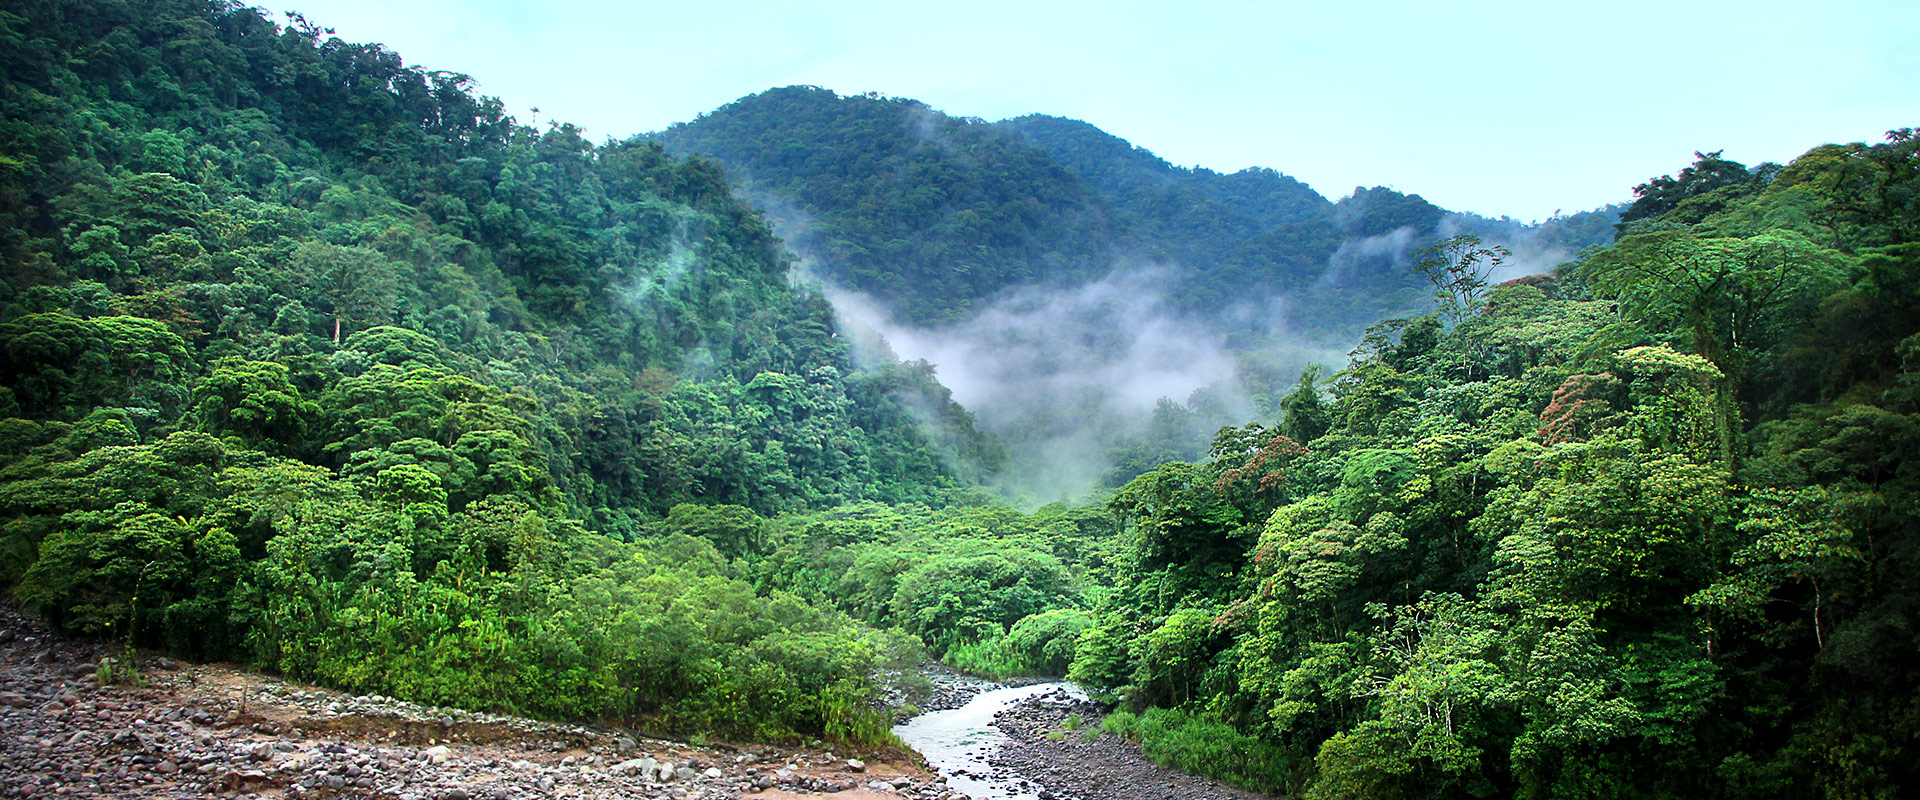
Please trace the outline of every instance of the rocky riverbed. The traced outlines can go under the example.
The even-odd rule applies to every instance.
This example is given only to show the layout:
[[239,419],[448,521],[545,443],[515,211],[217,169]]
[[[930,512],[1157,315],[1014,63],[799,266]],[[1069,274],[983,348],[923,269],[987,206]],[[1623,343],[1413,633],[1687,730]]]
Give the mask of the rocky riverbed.
[[993,723],[1012,741],[996,750],[986,759],[995,773],[1018,777],[1026,791],[1041,800],[1254,800],[1267,797],[1151,763],[1136,745],[1099,729],[1105,715],[1102,706],[1059,688],[1023,700],[996,714]]
[[974,797],[1013,800],[1163,800],[1198,798],[1202,800],[1252,800],[1264,796],[1152,764],[1137,745],[1100,730],[1106,709],[1067,684],[1024,686],[978,682],[953,709],[927,713],[895,728],[895,732],[922,752],[933,767],[944,773],[950,785]]
[[378,696],[355,696],[287,682],[222,665],[194,665],[137,654],[123,663],[97,645],[56,635],[20,612],[0,606],[0,797],[281,798],[385,798],[393,800],[490,800],[510,798],[670,798],[677,800],[835,796],[841,800],[953,799],[953,790],[906,759],[854,758],[827,750],[692,744],[644,737],[632,732],[422,706]]
[[[145,798],[381,798],[385,800],[504,800],[508,798],[653,798],[687,800],[832,798],[836,800],[966,800],[954,787],[920,769],[917,759],[752,745],[690,744],[609,728],[573,725],[418,705],[380,696],[352,695],[267,677],[225,665],[193,665],[149,655],[111,653],[97,644],[53,634],[24,613],[0,605],[0,797]],[[1100,706],[1055,688],[1008,706],[990,719],[1008,739],[986,755],[987,772],[1012,795],[1051,800],[1249,799],[1260,796],[1150,764],[1137,747],[1109,734],[1093,734],[1103,716]],[[926,710],[957,708],[981,693],[1006,686],[932,666]]]
[[1014,678],[998,682],[959,672],[936,660],[921,663],[920,670],[931,686],[926,698],[920,704],[920,711],[925,712],[956,709],[961,707],[981,693],[1005,687],[1032,685],[1045,682],[1050,679],[1036,677]]

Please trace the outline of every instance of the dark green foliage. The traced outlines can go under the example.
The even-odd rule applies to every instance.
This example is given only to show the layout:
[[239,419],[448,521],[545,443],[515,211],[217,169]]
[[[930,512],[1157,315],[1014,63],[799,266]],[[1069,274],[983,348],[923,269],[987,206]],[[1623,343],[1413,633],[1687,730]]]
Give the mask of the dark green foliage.
[[[1258,788],[1321,797],[1891,797],[1920,781],[1913,600],[1920,591],[1920,170],[1910,129],[1877,144],[1823,145],[1787,166],[1749,171],[1716,155],[1646,187],[1619,241],[1547,276],[1487,287],[1468,237],[1431,263],[1449,307],[1371,326],[1337,376],[1247,367],[1270,421],[1219,430],[1202,456],[1192,434],[1208,397],[1161,407],[1102,503],[1019,513],[962,488],[1001,460],[923,363],[859,368],[822,297],[787,285],[790,262],[765,220],[733,197],[718,166],[642,140],[594,147],[572,126],[520,127],[459,75],[407,68],[396,54],[221,3],[14,3],[0,20],[0,577],[16,599],[65,629],[417,700],[749,738],[884,744],[879,681],[926,654],[995,675],[1060,673],[1128,706],[1108,723],[1156,758]],[[1151,246],[1201,266],[1179,292],[1196,307],[1310,278],[1328,294],[1416,280],[1396,258],[1337,260],[1341,239],[1432,233],[1445,213],[1414,196],[1369,189],[1331,205],[1278,173],[1182,171],[1078,124],[1032,117],[998,129],[900,101],[789,88],[753,98],[666,138],[715,130],[751,149],[755,180],[798,194],[847,281],[910,299],[925,320],[1024,282],[1085,280],[1106,269],[1107,241]],[[809,147],[845,115],[872,152]],[[1549,226],[1565,247],[1604,228],[1604,215],[1576,215]],[[1512,220],[1467,220],[1469,230],[1512,230]]]
[[1343,233],[1333,219],[1336,207],[1303,183],[1272,170],[1252,169],[1225,175],[1201,168],[1182,169],[1081,121],[1032,114],[995,125],[1035,145],[1095,189],[1109,203],[1134,247],[1144,245],[1204,276],[1183,289],[1193,308],[1214,308],[1242,293],[1302,288],[1324,270]]
[[1620,223],[1624,231],[1629,223],[1668,214],[1685,205],[1689,206],[1689,213],[1681,214],[1676,221],[1697,222],[1707,214],[1724,208],[1727,203],[1758,191],[1768,178],[1779,171],[1779,166],[1771,163],[1751,171],[1738,162],[1720,158],[1722,150],[1709,153],[1695,153],[1696,162],[1680,171],[1678,176],[1661,176],[1633,188],[1636,201],[1620,214]]
[[[950,363],[1009,388],[974,410],[1011,447],[996,484],[1042,503],[1095,486],[1116,488],[1162,464],[1201,457],[1214,430],[1252,415],[1269,425],[1282,415],[1278,400],[1307,359],[1302,343],[1345,343],[1381,317],[1408,315],[1425,306],[1420,279],[1407,268],[1415,251],[1457,229],[1517,248],[1516,264],[1541,269],[1612,237],[1612,209],[1530,223],[1449,213],[1417,196],[1377,187],[1331,202],[1297,180],[1267,168],[1227,174],[1175,165],[1081,121],[1035,115],[992,123],[948,116],[915,101],[874,95],[842,96],[820,87],[787,87],[756,94],[650,137],[677,153],[718,157],[778,223],[805,259],[802,267],[831,285],[867,294],[897,324],[934,330],[942,342],[966,342],[978,352],[1005,353],[997,369]],[[1188,342],[1237,361],[1232,376],[1162,398],[1147,411],[1124,376],[1139,373],[1142,353]],[[979,478],[975,463],[998,466],[996,454],[955,447],[935,437],[966,477]],[[1043,402],[1009,400],[1037,387]],[[1136,334],[1175,327],[1183,335]],[[1062,450],[1085,455],[1061,464]],[[920,412],[945,424],[952,415]]]
[[[1279,332],[1261,315],[1233,326],[1245,351],[1272,335],[1332,334],[1343,338],[1383,315],[1403,312],[1418,304],[1417,285],[1400,262],[1409,250],[1433,238],[1446,212],[1421,198],[1376,186],[1332,203],[1301,182],[1273,170],[1249,169],[1231,174],[1178,167],[1084,122],[1035,114],[994,123],[948,116],[915,101],[874,95],[840,96],[823,87],[797,86],[768,90],[652,136],[674,152],[720,158],[785,224],[784,230],[824,278],[880,298],[904,321],[932,325],[964,319],[997,293],[1016,286],[1062,287],[1090,282],[1122,264],[1176,264],[1169,291],[1172,309],[1201,315],[1286,292],[1305,295],[1290,307],[1290,328]],[[1536,225],[1456,215],[1466,229],[1534,243],[1569,254],[1610,237],[1612,214],[1595,212]],[[1402,232],[1406,239],[1396,247],[1355,248],[1336,258],[1344,243]]]
[[952,119],[914,101],[873,96],[843,98],[819,87],[786,87],[751,96],[656,136],[676,153],[706,153],[724,160],[752,189],[775,191],[806,220],[792,228],[796,246],[814,254],[836,282],[891,300],[909,318],[930,323],[959,318],[979,301],[1007,287],[1030,283],[1065,284],[1089,279],[1104,271],[1105,243],[1113,234],[1093,192],[1040,152],[998,135],[977,120]]

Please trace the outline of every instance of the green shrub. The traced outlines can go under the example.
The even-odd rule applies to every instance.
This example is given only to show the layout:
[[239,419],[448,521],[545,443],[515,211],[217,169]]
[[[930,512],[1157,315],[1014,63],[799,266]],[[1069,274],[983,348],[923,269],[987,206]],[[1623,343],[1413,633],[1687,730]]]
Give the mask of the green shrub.
[[1177,709],[1150,708],[1140,714],[1118,711],[1106,717],[1101,726],[1104,730],[1140,744],[1144,753],[1158,765],[1172,767],[1255,791],[1281,793],[1288,789],[1287,777],[1294,773],[1294,760],[1272,745],[1238,731],[1231,726]]
[[948,649],[943,659],[948,665],[963,672],[996,680],[1034,674],[1032,668],[1015,650],[1007,637],[999,636],[979,642],[956,644]]
[[1127,684],[1133,671],[1130,649],[1132,636],[1124,625],[1100,625],[1084,629],[1076,639],[1074,657],[1068,671],[1068,678],[1097,697],[1110,697]]
[[1083,631],[1093,626],[1095,621],[1091,615],[1077,609],[1055,609],[1023,617],[1009,629],[1007,638],[1010,646],[1028,667],[1031,674],[1065,675],[1072,660],[1077,640]]

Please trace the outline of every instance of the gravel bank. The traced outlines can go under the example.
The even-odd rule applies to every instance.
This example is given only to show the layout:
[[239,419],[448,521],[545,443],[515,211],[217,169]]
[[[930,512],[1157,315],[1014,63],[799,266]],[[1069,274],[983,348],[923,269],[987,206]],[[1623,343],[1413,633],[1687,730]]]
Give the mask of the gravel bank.
[[[1013,742],[996,750],[987,760],[996,772],[1025,779],[1029,791],[1042,800],[1257,800],[1268,797],[1151,763],[1137,745],[1103,732],[1089,740],[1086,733],[1098,730],[1105,713],[1098,704],[1074,697],[1063,690],[1055,690],[1018,703],[996,715],[994,725],[1007,734]],[[1068,717],[1077,717],[1077,730],[1068,731]]]
[[59,637],[17,610],[0,606],[0,797],[285,798],[387,798],[393,800],[504,800],[508,798],[660,798],[710,800],[799,794],[870,798],[950,799],[951,789],[905,760],[850,760],[848,753],[758,746],[692,745],[622,731],[416,705],[378,696],[355,696],[287,682],[222,665],[189,665],[162,658],[134,657],[138,680],[102,685],[96,676],[107,653],[94,643]]

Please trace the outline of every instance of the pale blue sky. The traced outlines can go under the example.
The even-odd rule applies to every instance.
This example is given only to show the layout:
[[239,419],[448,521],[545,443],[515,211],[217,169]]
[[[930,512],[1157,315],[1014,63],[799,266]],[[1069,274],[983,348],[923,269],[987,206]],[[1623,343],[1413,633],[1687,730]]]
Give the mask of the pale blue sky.
[[1035,112],[1083,119],[1181,165],[1226,171],[1265,165],[1297,177],[1334,199],[1361,185],[1389,185],[1452,209],[1533,219],[1631,199],[1630,186],[1687,165],[1693,151],[1718,149],[1742,162],[1784,161],[1827,141],[1878,141],[1889,128],[1920,125],[1920,1],[1876,0],[1833,6],[1820,2],[1323,2],[976,2],[943,5],[888,2],[549,3],[526,0],[308,0],[289,6],[351,41],[382,42],[413,64],[468,73],[519,118],[574,122],[596,140],[656,130],[773,86],[811,83],[849,94],[873,91],[918,99],[949,114],[993,120]]

